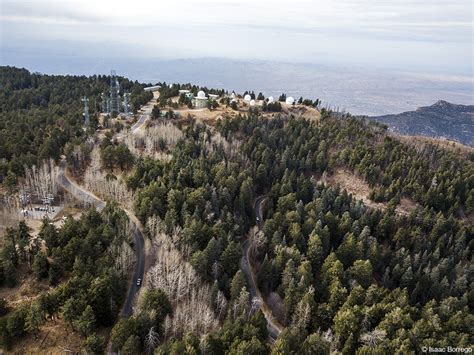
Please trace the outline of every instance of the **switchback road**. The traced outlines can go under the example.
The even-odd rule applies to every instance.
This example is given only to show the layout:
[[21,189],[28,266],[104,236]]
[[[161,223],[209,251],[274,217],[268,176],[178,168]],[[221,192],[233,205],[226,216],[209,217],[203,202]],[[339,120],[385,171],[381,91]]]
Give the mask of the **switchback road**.
[[[133,278],[131,279],[127,294],[122,310],[121,315],[124,317],[130,317],[133,313],[133,306],[134,300],[140,288],[141,284],[137,286],[137,281],[139,278],[143,282],[145,258],[144,245],[144,238],[140,227],[140,223],[134,215],[130,211],[125,210],[129,219],[133,232],[135,246],[134,247],[137,260],[133,274]],[[78,185],[68,177],[65,171],[66,169],[66,162],[63,158],[59,165],[59,181],[63,188],[72,194],[77,199],[90,206],[94,206],[98,211],[102,211],[105,207],[106,203],[93,194]]]
[[[242,244],[243,254],[241,260],[241,267],[244,273],[252,300],[252,305],[260,308],[267,322],[267,329],[271,340],[275,341],[283,329],[283,327],[274,317],[271,310],[265,302],[256,283],[256,277],[251,263],[250,244],[248,237]],[[258,219],[257,224],[258,228],[261,229],[263,222],[263,218],[261,209],[261,205],[264,198],[263,196],[256,198],[255,205],[255,211]]]

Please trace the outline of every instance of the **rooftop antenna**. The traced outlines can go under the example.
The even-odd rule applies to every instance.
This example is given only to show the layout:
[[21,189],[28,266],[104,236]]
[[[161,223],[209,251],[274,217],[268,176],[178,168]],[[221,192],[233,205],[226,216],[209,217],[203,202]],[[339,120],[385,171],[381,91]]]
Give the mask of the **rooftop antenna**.
[[90,121],[89,108],[88,104],[89,100],[85,95],[81,100],[83,103],[84,101],[84,111],[83,115],[84,119],[84,124],[86,127],[90,125]]

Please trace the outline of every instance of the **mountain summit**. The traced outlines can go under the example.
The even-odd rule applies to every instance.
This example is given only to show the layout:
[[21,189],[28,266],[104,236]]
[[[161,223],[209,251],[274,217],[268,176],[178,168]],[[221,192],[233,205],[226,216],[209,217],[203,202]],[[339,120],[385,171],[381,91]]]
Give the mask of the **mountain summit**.
[[388,125],[391,131],[407,135],[420,135],[438,138],[444,138],[457,141],[470,146],[474,146],[474,105],[460,105],[451,103],[443,100],[439,100],[434,104],[430,106],[421,107],[415,110],[402,113],[372,117],[370,118]]

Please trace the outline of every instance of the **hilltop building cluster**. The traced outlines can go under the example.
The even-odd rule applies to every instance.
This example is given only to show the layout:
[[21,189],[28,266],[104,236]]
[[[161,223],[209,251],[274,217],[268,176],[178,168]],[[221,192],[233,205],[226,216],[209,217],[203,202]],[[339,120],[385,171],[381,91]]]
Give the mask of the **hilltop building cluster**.
[[198,109],[207,108],[210,101],[211,102],[216,101],[219,97],[219,95],[215,94],[208,94],[206,97],[206,93],[202,90],[198,91],[197,95],[194,95],[190,90],[186,89],[180,89],[179,92],[179,96],[184,95],[185,98],[191,102],[193,108]]
[[[252,95],[248,93],[247,93],[245,94],[244,95],[244,102],[245,102],[250,106],[254,106],[261,105],[265,100],[268,105],[269,104],[274,103],[275,99],[271,96],[269,96],[266,100],[262,97],[261,99],[255,99],[255,96],[252,92]],[[291,97],[284,98],[284,102],[288,105],[294,105],[296,102],[294,98],[290,96]],[[235,94],[232,95],[234,95],[233,99],[235,98]],[[282,99],[278,100],[282,102]],[[251,96],[254,95],[253,97]]]

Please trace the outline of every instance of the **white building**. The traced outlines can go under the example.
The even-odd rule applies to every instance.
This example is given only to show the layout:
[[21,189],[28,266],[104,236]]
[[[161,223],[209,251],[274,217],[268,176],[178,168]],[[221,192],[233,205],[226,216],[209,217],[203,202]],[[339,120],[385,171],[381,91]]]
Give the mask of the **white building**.
[[271,96],[269,97],[268,98],[268,103],[273,103],[274,102],[274,98]]
[[286,104],[289,105],[293,105],[295,101],[293,97],[288,97],[286,100]]
[[152,92],[157,91],[162,87],[160,86],[152,86],[150,87],[146,87],[145,86],[144,91],[150,91]]
[[251,100],[251,95],[247,94],[244,96],[244,101],[250,102]]
[[213,100],[217,100],[219,96],[220,95],[214,94],[209,94],[208,97],[209,95],[209,99]]
[[204,91],[199,91],[196,97],[195,96],[192,100],[193,105],[196,109],[205,108],[207,107],[208,99]]

